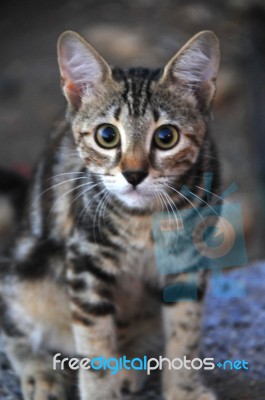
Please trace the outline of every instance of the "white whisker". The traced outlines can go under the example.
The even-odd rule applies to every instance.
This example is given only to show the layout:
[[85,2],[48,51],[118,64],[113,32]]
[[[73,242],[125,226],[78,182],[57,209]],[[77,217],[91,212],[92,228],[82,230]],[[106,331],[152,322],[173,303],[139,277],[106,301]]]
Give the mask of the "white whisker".
[[87,179],[87,177],[77,177],[75,178],[74,178],[60,182],[56,184],[55,184],[41,192],[37,197],[34,202],[35,202],[41,198],[44,194],[53,189],[60,186],[61,185],[71,182],[76,181],[80,179]]
[[206,227],[204,219],[197,208],[195,207],[194,203],[189,200],[185,195],[176,189],[167,184],[163,184],[166,186],[170,189],[176,192],[177,193],[188,202],[197,213],[201,219],[205,227]]
[[69,172],[65,173],[62,173],[52,176],[46,180],[44,181],[47,182],[54,179],[54,180],[58,177],[66,175],[69,175],[80,174],[84,175],[84,172]]
[[66,196],[69,194],[82,187],[90,185],[88,188],[86,188],[84,192],[79,193],[71,202],[69,205],[69,209],[73,203],[81,196],[88,191],[95,187],[99,185],[99,183],[97,184],[93,184],[91,187],[91,184],[94,182],[86,182],[86,183],[76,186],[72,188],[68,191],[64,193],[60,196],[56,200],[53,204],[49,212],[49,214],[51,213],[58,203],[60,201]]
[[[104,197],[103,195],[103,197],[99,202],[97,205],[93,219],[93,234],[95,242],[96,242],[95,229],[97,227],[96,223],[97,219],[97,215],[100,209],[102,201],[103,201]],[[94,199],[100,195],[104,193],[108,190],[107,188],[103,188],[95,197],[94,195]],[[98,226],[99,232],[102,238],[101,226],[100,225],[100,220],[97,222],[99,222]]]
[[220,220],[221,222],[221,224],[226,232],[228,233],[227,230],[227,228],[223,222],[223,221],[218,214],[210,204],[209,204],[204,200],[194,193],[190,191],[188,192],[190,193],[201,201],[205,204],[206,204],[207,207],[210,208],[211,211],[216,215],[218,223]]
[[[175,221],[176,221],[177,227],[177,235],[176,240],[178,240],[179,234],[179,230],[181,227],[181,217],[178,209],[175,204],[171,198],[166,192],[162,190],[162,192],[167,200],[170,207],[173,213]],[[174,207],[177,212],[178,216],[177,217],[173,208]],[[173,203],[173,207],[172,205]]]

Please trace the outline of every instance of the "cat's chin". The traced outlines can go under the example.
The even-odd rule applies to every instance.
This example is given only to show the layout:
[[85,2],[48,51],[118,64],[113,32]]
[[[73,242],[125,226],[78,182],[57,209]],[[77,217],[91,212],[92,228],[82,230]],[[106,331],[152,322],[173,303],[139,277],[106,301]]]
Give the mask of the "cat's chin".
[[143,212],[144,211],[151,211],[152,205],[152,201],[151,197],[145,194],[140,193],[136,190],[132,190],[132,191],[126,193],[120,194],[117,196],[119,201],[120,202],[127,208],[130,210],[136,211],[138,210]]

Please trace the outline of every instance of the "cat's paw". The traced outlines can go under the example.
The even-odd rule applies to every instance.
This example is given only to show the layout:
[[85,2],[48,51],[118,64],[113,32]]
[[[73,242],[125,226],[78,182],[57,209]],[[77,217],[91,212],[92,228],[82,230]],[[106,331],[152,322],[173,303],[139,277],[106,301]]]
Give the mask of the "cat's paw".
[[27,368],[22,378],[21,383],[22,391],[24,400],[67,400],[67,395],[69,387],[66,383],[65,378],[61,373],[53,370],[48,371],[42,370],[34,370],[31,368]]
[[131,370],[125,370],[125,369],[121,371],[120,370],[121,387],[127,391],[131,393],[136,393],[140,391],[143,387],[146,379],[146,375],[142,373],[144,372],[143,371]]
[[201,395],[198,399],[199,400],[217,400],[217,398],[215,394],[209,391],[210,392],[206,392]]
[[211,391],[210,390],[203,387],[199,387],[197,390],[191,391],[186,391],[180,390],[176,388],[167,392],[165,396],[165,400],[217,400],[217,398],[215,394]]

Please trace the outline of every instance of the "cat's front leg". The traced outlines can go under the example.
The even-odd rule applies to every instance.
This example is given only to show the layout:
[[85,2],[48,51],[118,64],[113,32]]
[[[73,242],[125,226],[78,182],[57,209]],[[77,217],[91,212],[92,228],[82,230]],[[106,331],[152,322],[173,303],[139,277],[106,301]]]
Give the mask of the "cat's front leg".
[[[114,320],[114,316],[116,309],[113,299],[113,293],[115,289],[115,276],[109,272],[104,267],[104,261],[98,258],[98,262],[88,255],[78,255],[69,262],[68,277],[72,316],[72,324],[77,354],[82,358],[88,358],[91,360],[95,358],[106,358],[117,357],[116,350],[116,336]],[[79,373],[79,391],[82,400],[108,400],[121,399],[120,383],[116,375],[112,375],[110,370],[101,368],[97,370],[92,368],[88,369],[80,368]]]
[[[166,400],[217,400],[214,393],[203,385],[200,378],[199,370],[192,369],[190,361],[198,357],[199,349],[201,326],[201,320],[203,305],[201,296],[196,300],[181,300],[174,303],[165,304],[163,311],[164,328],[166,339],[166,357],[172,360],[177,358],[183,361],[182,367],[180,360],[176,364],[178,369],[164,369],[163,374],[163,389]],[[187,363],[183,362],[186,359]]]

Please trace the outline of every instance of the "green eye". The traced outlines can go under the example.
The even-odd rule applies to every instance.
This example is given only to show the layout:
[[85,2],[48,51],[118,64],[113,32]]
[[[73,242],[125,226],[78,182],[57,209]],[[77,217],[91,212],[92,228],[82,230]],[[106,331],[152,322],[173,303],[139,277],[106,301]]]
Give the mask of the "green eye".
[[101,147],[107,149],[111,149],[117,147],[120,143],[120,135],[118,130],[115,126],[108,124],[103,124],[105,125],[100,125],[97,129],[95,137],[97,144]]
[[179,134],[177,129],[173,126],[169,125],[163,125],[156,129],[153,140],[156,147],[160,148],[158,149],[166,150],[170,149],[175,146],[178,142],[179,138]]

